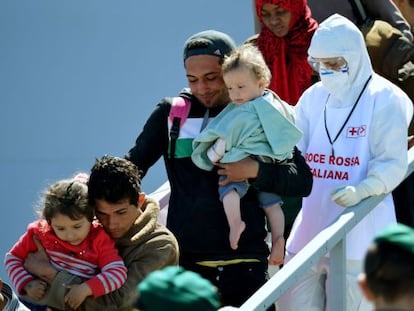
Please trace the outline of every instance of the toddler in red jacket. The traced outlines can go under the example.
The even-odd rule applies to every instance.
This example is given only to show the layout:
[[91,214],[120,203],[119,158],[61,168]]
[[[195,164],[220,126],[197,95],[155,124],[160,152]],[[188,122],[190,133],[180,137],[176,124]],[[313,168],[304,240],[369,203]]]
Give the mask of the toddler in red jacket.
[[47,292],[48,284],[44,281],[35,277],[24,269],[24,262],[29,253],[37,250],[35,238],[41,243],[49,257],[51,263],[57,270],[65,270],[84,279],[83,283],[69,286],[65,300],[73,309],[77,309],[88,296],[98,297],[118,289],[125,283],[127,276],[127,269],[115,246],[114,242],[99,224],[93,222],[94,216],[94,210],[88,203],[87,174],[79,174],[72,179],[59,181],[53,184],[46,192],[41,207],[41,219],[29,224],[27,232],[23,234],[19,240],[5,256],[5,266],[9,276],[21,299],[29,308],[38,310],[47,309]]

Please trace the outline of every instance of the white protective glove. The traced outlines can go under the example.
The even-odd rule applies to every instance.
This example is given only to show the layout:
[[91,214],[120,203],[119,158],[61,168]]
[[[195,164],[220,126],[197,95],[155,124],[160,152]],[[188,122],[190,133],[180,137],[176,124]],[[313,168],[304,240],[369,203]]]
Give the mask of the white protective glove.
[[225,140],[221,138],[218,138],[213,145],[207,151],[207,156],[212,163],[216,163],[217,162],[224,156],[226,144]]
[[385,192],[385,186],[377,177],[371,176],[366,179],[362,181],[356,186],[348,186],[340,187],[334,190],[332,194],[331,199],[339,205],[345,207],[349,207],[358,204],[362,200],[368,197],[368,196],[377,195]]

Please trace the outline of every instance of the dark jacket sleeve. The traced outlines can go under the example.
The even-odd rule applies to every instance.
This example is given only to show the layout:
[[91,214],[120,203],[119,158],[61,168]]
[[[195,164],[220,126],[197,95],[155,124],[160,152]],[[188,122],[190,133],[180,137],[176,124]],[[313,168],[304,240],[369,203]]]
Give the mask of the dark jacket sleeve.
[[312,189],[313,181],[313,177],[310,168],[299,150],[295,147],[292,159],[283,162],[275,164],[259,162],[259,170],[257,178],[252,181],[250,181],[251,185],[261,191],[276,193],[283,196],[300,197],[305,197],[309,195]]
[[398,29],[411,41],[413,40],[413,36],[409,25],[402,15],[400,11],[393,1],[387,0],[364,0],[365,4],[368,15],[377,19],[384,20],[390,24],[394,27]]
[[170,108],[170,105],[165,99],[159,103],[146,122],[142,131],[137,138],[134,146],[129,151],[125,157],[126,158],[136,164],[142,173],[140,178],[144,177],[150,167],[156,163],[167,149],[168,145],[168,127],[167,120]]

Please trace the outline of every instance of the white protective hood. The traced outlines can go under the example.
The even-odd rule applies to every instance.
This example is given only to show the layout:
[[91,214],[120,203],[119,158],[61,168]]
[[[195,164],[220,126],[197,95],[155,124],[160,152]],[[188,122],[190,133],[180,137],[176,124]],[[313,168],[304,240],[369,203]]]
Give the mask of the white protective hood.
[[331,95],[341,102],[349,104],[353,104],[367,80],[373,73],[372,67],[363,36],[359,29],[348,19],[338,14],[333,14],[321,23],[312,38],[308,53],[312,58],[322,58],[343,57],[348,64],[349,70],[349,78],[346,84],[336,93]]

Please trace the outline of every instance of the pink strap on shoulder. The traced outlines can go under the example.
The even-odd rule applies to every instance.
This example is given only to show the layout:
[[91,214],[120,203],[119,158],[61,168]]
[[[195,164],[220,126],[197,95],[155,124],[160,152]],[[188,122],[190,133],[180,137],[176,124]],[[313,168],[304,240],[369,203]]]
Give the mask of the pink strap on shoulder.
[[190,110],[191,106],[191,101],[182,97],[174,97],[172,102],[171,109],[169,114],[169,118],[172,123],[174,121],[172,120],[176,117],[180,118],[180,126],[182,126],[186,120]]

